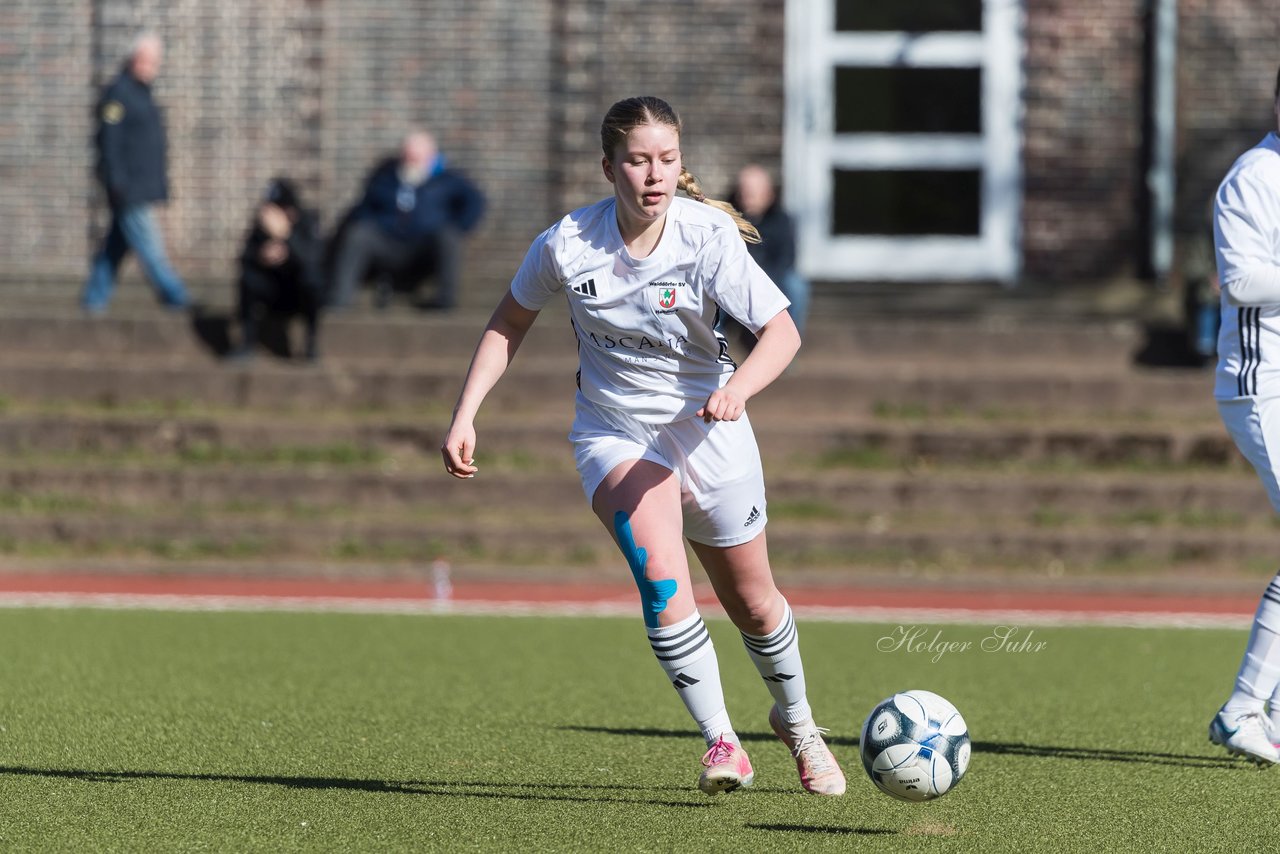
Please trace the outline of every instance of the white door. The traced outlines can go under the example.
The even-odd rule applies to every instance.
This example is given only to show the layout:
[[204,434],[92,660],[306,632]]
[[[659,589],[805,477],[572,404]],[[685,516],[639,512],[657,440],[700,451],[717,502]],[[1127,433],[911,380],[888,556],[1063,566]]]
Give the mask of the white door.
[[839,280],[994,280],[1015,283],[1021,266],[1019,249],[1022,12],[1019,0],[787,0],[784,201],[797,220],[802,271],[813,278]]

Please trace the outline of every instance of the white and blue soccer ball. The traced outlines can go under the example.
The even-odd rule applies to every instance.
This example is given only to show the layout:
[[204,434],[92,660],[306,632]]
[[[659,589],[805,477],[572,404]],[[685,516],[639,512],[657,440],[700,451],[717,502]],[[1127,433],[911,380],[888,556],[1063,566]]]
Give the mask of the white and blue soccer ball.
[[867,774],[879,789],[891,796],[906,801],[918,802],[940,797],[955,787],[967,771],[971,749],[967,724],[954,705],[937,694],[922,690],[912,690],[896,694],[875,706],[863,725],[860,742],[861,757]]

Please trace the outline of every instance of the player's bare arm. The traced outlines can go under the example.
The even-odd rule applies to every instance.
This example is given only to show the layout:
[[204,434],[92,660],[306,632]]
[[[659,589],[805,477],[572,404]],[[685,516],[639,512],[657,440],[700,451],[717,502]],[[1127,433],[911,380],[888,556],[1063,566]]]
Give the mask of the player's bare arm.
[[441,449],[446,470],[456,478],[472,478],[479,469],[474,465],[475,436],[474,419],[484,398],[505,372],[528,331],[538,316],[538,312],[526,309],[508,292],[496,308],[485,329],[475,352],[454,411],[452,420]]
[[756,346],[724,386],[712,393],[697,415],[707,421],[730,421],[740,419],[748,400],[775,380],[786,368],[799,350],[801,339],[789,312],[782,310],[761,328]]

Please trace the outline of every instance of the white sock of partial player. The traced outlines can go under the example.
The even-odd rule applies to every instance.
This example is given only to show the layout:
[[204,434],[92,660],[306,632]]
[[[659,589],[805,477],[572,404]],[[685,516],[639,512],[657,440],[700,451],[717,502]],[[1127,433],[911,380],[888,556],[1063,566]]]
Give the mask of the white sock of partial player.
[[1243,660],[1236,679],[1235,688],[1225,707],[1228,712],[1261,711],[1265,702],[1273,698],[1280,683],[1280,573],[1271,582],[1262,597],[1257,610]]
[[654,653],[703,735],[709,746],[722,736],[737,743],[725,705],[714,645],[699,613],[695,611],[692,615],[671,626],[646,629]]
[[799,649],[798,634],[791,609],[784,599],[784,613],[778,626],[764,637],[742,633],[744,645],[778,706],[784,723],[793,726],[810,721],[812,714],[807,698],[804,672]]

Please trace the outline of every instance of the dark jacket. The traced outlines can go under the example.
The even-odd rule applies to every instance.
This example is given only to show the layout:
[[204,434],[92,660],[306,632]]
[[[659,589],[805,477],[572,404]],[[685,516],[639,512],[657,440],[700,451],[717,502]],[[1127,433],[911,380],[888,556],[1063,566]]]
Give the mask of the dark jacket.
[[110,203],[114,208],[165,201],[168,197],[166,164],[167,156],[166,135],[161,111],[152,98],[150,88],[125,70],[105,89],[98,104],[96,145],[98,152],[97,175],[107,192]]
[[779,202],[775,201],[758,219],[747,218],[761,234],[761,244],[748,244],[748,252],[775,284],[782,284],[787,274],[794,268],[796,261],[796,240],[794,224]]
[[322,263],[324,246],[318,219],[315,213],[303,210],[294,224],[287,240],[288,256],[279,266],[262,265],[259,256],[262,247],[270,238],[256,221],[246,238],[240,259],[242,274],[271,276],[284,290],[281,297],[319,295],[323,288]]
[[[354,218],[373,220],[386,235],[409,242],[449,227],[465,234],[477,225],[485,211],[485,198],[478,188],[457,170],[440,167],[425,181],[415,188],[411,185],[402,185],[398,173],[398,160],[392,159],[380,164],[369,177],[363,198],[354,213]],[[401,192],[409,194],[401,198]]]

